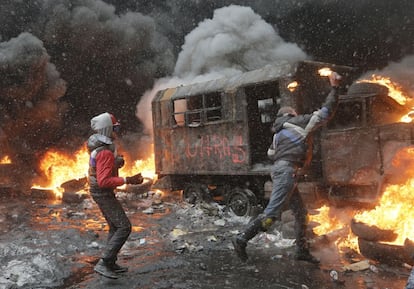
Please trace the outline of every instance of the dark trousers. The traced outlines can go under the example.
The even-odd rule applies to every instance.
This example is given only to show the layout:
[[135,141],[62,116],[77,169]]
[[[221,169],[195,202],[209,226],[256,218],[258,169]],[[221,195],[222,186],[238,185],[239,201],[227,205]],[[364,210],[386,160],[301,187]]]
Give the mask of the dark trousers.
[[105,263],[110,264],[115,263],[119,252],[131,233],[131,224],[121,204],[116,197],[112,190],[100,190],[97,192],[92,192],[93,200],[96,202],[108,224],[109,228],[107,243],[102,256]]

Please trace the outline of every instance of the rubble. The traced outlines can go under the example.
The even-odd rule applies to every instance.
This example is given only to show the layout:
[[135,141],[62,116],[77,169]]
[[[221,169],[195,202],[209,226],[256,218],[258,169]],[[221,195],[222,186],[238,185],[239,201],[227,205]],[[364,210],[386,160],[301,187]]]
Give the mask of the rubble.
[[344,266],[344,270],[349,271],[355,271],[353,272],[365,270],[371,267],[370,266],[369,260],[363,260],[361,261]]
[[[0,218],[0,226],[5,232],[0,239],[0,256],[4,261],[0,266],[0,288],[71,288],[106,289],[167,288],[198,288],[200,281],[208,288],[211,281],[222,288],[274,288],[276,283],[281,288],[331,288],[315,286],[317,280],[325,280],[323,284],[335,284],[353,289],[354,279],[362,278],[362,283],[378,285],[386,269],[380,264],[370,263],[369,270],[355,271],[341,269],[338,262],[329,270],[315,268],[304,263],[298,264],[290,257],[294,247],[294,240],[285,237],[285,233],[279,230],[284,227],[282,222],[290,222],[290,213],[286,212],[279,223],[267,233],[258,234],[249,244],[249,251],[253,257],[250,263],[242,266],[233,253],[230,237],[237,233],[249,222],[250,218],[236,216],[217,203],[191,204],[178,201],[169,202],[152,192],[148,193],[146,199],[142,196],[131,198],[128,193],[118,192],[120,199],[126,207],[134,227],[132,234],[120,253],[120,262],[129,266],[131,272],[121,279],[122,285],[108,284],[93,273],[93,266],[98,259],[106,237],[105,222],[100,215],[93,201],[89,198],[78,204],[32,202],[16,205],[11,214],[16,218]],[[155,209],[153,214],[143,213],[149,208],[159,208],[161,204],[165,210],[161,213]],[[333,280],[329,273],[332,269],[338,272],[338,280]],[[10,211],[11,207],[1,206],[2,211]],[[15,226],[7,227],[5,222],[11,222]],[[349,264],[350,268],[355,268],[358,264]],[[158,283],[160,280],[170,280],[166,283]],[[407,268],[397,268],[396,270],[411,270]],[[323,247],[328,247],[330,243],[325,243]],[[363,271],[362,277],[356,274]],[[66,284],[78,284],[71,287]],[[369,283],[369,278],[376,283]],[[324,258],[329,255],[318,255]],[[190,279],[184,277],[191,275]]]

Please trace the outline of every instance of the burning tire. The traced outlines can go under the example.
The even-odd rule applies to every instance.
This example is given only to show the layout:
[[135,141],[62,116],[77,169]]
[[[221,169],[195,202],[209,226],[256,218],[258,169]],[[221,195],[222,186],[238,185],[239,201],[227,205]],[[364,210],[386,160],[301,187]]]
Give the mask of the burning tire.
[[404,263],[413,265],[413,259],[408,256],[405,247],[403,246],[387,244],[376,242],[368,241],[358,237],[358,243],[361,254],[366,257],[386,264],[399,266]]
[[77,192],[87,187],[88,182],[86,177],[78,179],[73,179],[65,182],[60,185],[60,187],[64,189],[65,192]]
[[352,220],[351,225],[351,230],[358,238],[359,249],[362,255],[368,258],[391,265],[400,265],[404,263],[413,264],[414,262],[413,258],[412,258],[414,250],[414,244],[407,239],[404,245],[405,246],[382,243],[380,242],[392,242],[399,236],[391,230],[384,230],[374,226],[370,226],[366,224]]
[[148,192],[151,188],[153,184],[153,180],[152,178],[144,177],[144,179],[143,183],[135,185],[129,184],[126,186],[125,190],[126,192],[135,194],[140,195]]
[[228,209],[236,215],[239,216],[252,216],[256,211],[257,203],[257,199],[253,192],[247,189],[235,188],[228,194],[226,204]]
[[364,223],[360,222],[358,222],[353,219],[351,222],[351,229],[354,234],[360,238],[365,240],[368,241],[376,242],[381,241],[386,242],[390,242],[394,241],[397,237],[398,236],[394,231],[390,230],[384,230],[379,228],[375,226],[370,226]]
[[376,83],[362,82],[355,82],[349,87],[348,91],[348,95],[369,94],[375,94],[384,95],[388,94],[388,88],[382,85]]
[[45,199],[52,200],[56,199],[56,196],[53,190],[54,189],[42,188],[36,188],[32,187],[31,190],[31,197],[39,199]]
[[90,196],[87,194],[79,194],[76,192],[66,192],[66,191],[62,193],[62,202],[65,203],[80,203],[84,200],[88,198]]

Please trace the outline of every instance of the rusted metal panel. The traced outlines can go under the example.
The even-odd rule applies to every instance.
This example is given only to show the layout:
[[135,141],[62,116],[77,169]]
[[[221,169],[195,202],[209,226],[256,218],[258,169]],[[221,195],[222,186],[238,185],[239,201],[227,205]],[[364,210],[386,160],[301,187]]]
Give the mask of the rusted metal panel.
[[322,159],[324,176],[328,184],[345,185],[369,185],[379,183],[383,174],[392,174],[392,162],[397,152],[403,148],[412,147],[413,124],[396,123],[387,125],[374,127],[366,127],[328,132],[323,135],[321,146],[322,148]]
[[[169,125],[162,121],[155,120],[154,127],[155,157],[157,173],[164,175],[167,174],[175,174],[179,175],[184,174],[235,174],[248,171],[250,164],[248,137],[248,133],[244,106],[238,107],[239,111],[233,111],[233,96],[242,97],[244,96],[230,93],[223,100],[223,107],[228,108],[223,112],[227,114],[223,120],[216,123],[202,124],[193,127],[186,125],[180,126]],[[167,103],[165,95],[160,95],[159,99],[163,101],[154,100],[153,105],[153,113],[155,117],[169,118],[173,113],[171,106]],[[162,106],[161,111],[166,110],[160,115],[154,112],[158,110],[157,106]],[[235,115],[240,115],[242,120],[238,122],[232,118]]]
[[[178,87],[173,91],[169,89],[159,92],[153,100],[154,136],[155,161],[157,174],[164,175],[172,174],[177,175],[222,175],[263,174],[268,175],[268,170],[263,166],[252,165],[252,151],[259,149],[251,143],[251,130],[259,130],[256,124],[260,119],[260,114],[249,112],[248,106],[257,107],[257,96],[247,102],[247,96],[242,85],[246,85],[251,82],[266,79],[272,79],[280,74],[280,70],[273,70],[268,67],[256,73],[250,73],[236,81],[236,77],[226,81],[220,80],[210,81],[206,83],[195,84],[188,87]],[[200,96],[206,97],[209,91],[213,91],[216,97],[221,96],[221,108],[222,118],[217,121],[208,121],[204,123],[205,119],[201,118],[195,122],[189,121],[188,117],[194,116],[189,114],[192,108],[191,98],[196,100],[201,90]],[[271,142],[271,133],[269,128],[269,135],[264,138],[266,145],[260,148],[260,153],[265,156],[267,148],[267,142]],[[184,109],[177,109],[174,105],[183,100]],[[221,94],[217,94],[217,89],[221,89]],[[253,116],[255,120],[249,118],[249,113]],[[273,85],[278,86],[277,81]],[[198,110],[192,110],[197,114]],[[164,119],[173,120],[169,122]]]
[[322,155],[323,173],[327,183],[339,185],[370,185],[378,182],[381,174],[381,159],[379,151],[379,142],[375,141],[378,137],[378,128],[359,128],[328,132],[323,135],[321,145]]
[[414,151],[413,137],[414,133],[414,126],[410,123],[397,123],[384,126],[381,130],[380,134],[381,146],[381,151],[382,155],[384,176],[386,181],[395,183],[404,182],[411,177],[413,172],[411,168],[414,168],[414,154],[410,153]]
[[248,171],[250,167],[248,138],[247,133],[242,124],[235,125],[232,123],[221,124],[217,125],[211,125],[190,129],[186,127],[181,127],[174,130],[167,137],[170,152],[167,153],[169,160],[163,161],[163,171],[168,173],[183,174],[234,174]]

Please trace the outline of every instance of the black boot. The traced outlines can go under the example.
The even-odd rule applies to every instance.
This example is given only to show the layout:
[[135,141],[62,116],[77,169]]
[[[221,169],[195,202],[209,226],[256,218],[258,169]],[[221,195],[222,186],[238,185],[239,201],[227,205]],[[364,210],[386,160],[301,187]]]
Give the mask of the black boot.
[[116,263],[113,263],[111,266],[111,268],[114,272],[119,273],[124,273],[128,271],[128,267],[121,266]]
[[115,279],[119,278],[118,274],[113,270],[109,264],[105,263],[103,259],[100,259],[96,265],[95,264],[94,271],[96,272],[107,278]]
[[[118,264],[117,263],[117,258],[113,259],[115,260],[112,259],[107,263],[109,268],[116,273],[124,273],[128,271],[128,267],[121,266]],[[103,259],[104,261],[106,260],[104,259]]]
[[248,256],[246,250],[247,242],[240,234],[232,238],[232,243],[236,253],[242,262],[246,262],[248,258]]
[[295,253],[295,259],[298,260],[309,262],[313,264],[318,264],[321,262],[311,254],[308,248],[304,247],[298,247]]
[[258,232],[262,230],[262,223],[261,218],[256,218],[254,221],[249,224],[245,231],[232,238],[232,243],[236,252],[237,256],[239,257],[242,262],[246,262],[248,258],[248,256],[246,250],[247,242],[255,236]]

